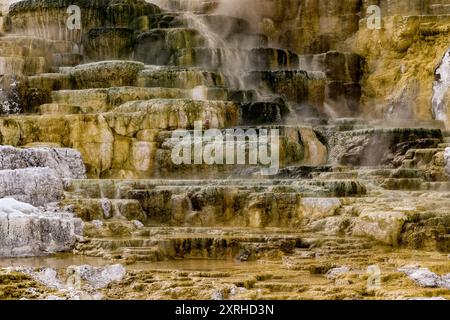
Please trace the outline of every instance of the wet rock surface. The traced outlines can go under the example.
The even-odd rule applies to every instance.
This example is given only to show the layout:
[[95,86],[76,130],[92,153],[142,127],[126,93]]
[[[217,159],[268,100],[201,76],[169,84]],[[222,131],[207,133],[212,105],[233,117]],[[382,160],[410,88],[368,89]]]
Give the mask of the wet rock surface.
[[[433,117],[432,92],[436,66],[445,64],[440,51],[447,45],[447,7],[415,0],[407,8],[398,1],[378,1],[384,16],[384,32],[365,30],[363,17],[369,3],[352,0],[336,2],[261,0],[239,1],[231,8],[224,2],[184,1],[77,1],[25,0],[12,5],[0,36],[0,95],[18,108],[0,115],[0,197],[13,199],[0,199],[0,257],[33,256],[60,251],[70,252],[30,260],[0,259],[0,283],[0,298],[59,299],[381,299],[450,298],[448,285],[450,241],[449,133],[444,120]],[[224,155],[213,164],[175,164],[170,157],[177,144],[172,135],[178,128],[194,136],[195,124],[202,123],[202,133],[212,129],[224,136],[228,129],[278,130],[280,142],[279,169],[274,176],[265,176],[259,165],[224,164]],[[82,10],[82,31],[66,29],[67,5],[78,4]],[[194,138],[184,146],[200,145]],[[438,110],[448,100],[443,94]],[[196,156],[194,147],[186,154]]]

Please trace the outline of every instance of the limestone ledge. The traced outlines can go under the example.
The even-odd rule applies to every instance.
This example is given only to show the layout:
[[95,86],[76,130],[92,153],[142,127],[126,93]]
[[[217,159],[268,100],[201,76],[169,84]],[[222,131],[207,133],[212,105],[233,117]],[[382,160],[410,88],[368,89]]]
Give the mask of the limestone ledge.
[[[61,147],[73,148],[79,151],[86,166],[89,177],[146,178],[173,173],[172,169],[176,169],[170,162],[170,148],[164,148],[163,143],[169,139],[171,130],[182,129],[193,130],[195,121],[200,121],[205,129],[216,128],[220,129],[234,127],[240,124],[240,112],[238,104],[222,101],[200,101],[181,99],[152,99],[154,100],[128,102],[113,109],[109,112],[98,114],[75,114],[71,115],[51,114],[42,116],[32,115],[13,116],[0,118],[0,143],[13,146],[22,146],[37,142],[54,144]],[[282,165],[297,164],[322,164],[326,162],[326,149],[310,128],[285,127],[281,126],[281,149],[280,160]],[[187,173],[198,168],[181,168]],[[209,165],[212,174],[217,168]],[[208,172],[208,165],[203,170]]]
[[20,149],[9,146],[0,146],[0,170],[10,170],[23,169],[31,167],[45,167],[50,168],[56,171],[60,178],[70,178],[81,179],[86,177],[85,168],[80,153],[75,150],[59,148],[39,147],[35,147]]
[[81,41],[82,33],[78,30],[70,30],[66,24],[68,16],[67,9],[70,5],[76,5],[80,7],[83,13],[81,24],[87,30],[100,26],[120,26],[126,27],[133,23],[138,17],[160,13],[162,11],[155,5],[142,0],[130,1],[123,0],[119,1],[115,0],[98,0],[94,1],[84,0],[69,1],[69,0],[26,0],[15,3],[10,8],[9,17],[12,32],[17,33],[42,37],[48,39]]
[[27,169],[5,170],[0,170],[0,198],[4,197],[8,197],[37,206],[40,206],[61,200],[63,193],[63,188],[62,179],[60,178],[55,170],[47,168],[25,168]]
[[0,257],[12,257],[35,256],[70,250],[77,240],[77,237],[82,236],[82,221],[72,217],[72,214],[61,212],[46,212],[31,205],[9,198],[0,199]]

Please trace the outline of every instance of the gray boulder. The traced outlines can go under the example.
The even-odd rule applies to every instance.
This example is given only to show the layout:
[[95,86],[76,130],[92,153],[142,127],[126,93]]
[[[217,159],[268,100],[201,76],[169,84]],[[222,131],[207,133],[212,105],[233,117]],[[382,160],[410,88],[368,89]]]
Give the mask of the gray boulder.
[[75,243],[78,237],[82,236],[82,221],[65,212],[48,212],[25,203],[17,201],[11,198],[0,199],[0,257],[13,257],[34,256],[70,250]]
[[432,272],[426,268],[421,268],[417,266],[405,266],[407,267],[400,268],[399,271],[405,274],[412,280],[420,286],[430,288],[443,288],[450,289],[450,274],[444,275],[445,276],[440,276]]
[[59,201],[63,195],[63,184],[62,180],[54,169],[46,168],[26,168],[28,169],[5,170],[0,170],[0,198],[8,197],[37,206],[42,206],[49,203]]
[[11,170],[28,168],[33,167],[47,167],[55,170],[61,178],[66,178],[81,179],[86,178],[86,170],[81,155],[77,150],[64,148],[51,148],[47,147],[29,148],[17,148],[10,146],[0,146],[0,170]]

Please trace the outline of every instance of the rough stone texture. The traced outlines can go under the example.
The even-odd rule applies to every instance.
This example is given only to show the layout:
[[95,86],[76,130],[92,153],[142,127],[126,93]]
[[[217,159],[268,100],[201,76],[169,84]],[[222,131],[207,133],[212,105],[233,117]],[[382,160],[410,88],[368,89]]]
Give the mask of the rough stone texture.
[[[413,259],[423,258],[427,268],[443,274],[448,272],[448,258],[437,251],[450,252],[449,183],[444,173],[448,161],[445,150],[450,141],[441,122],[431,121],[434,109],[429,108],[432,83],[439,80],[433,69],[439,61],[440,50],[448,45],[448,18],[444,4],[426,1],[373,1],[381,6],[385,22],[381,31],[367,31],[364,12],[371,1],[244,0],[212,2],[163,0],[157,2],[171,10],[160,15],[160,10],[141,1],[78,1],[84,14],[82,32],[66,31],[62,5],[68,5],[67,0],[28,0],[14,6],[10,16],[12,31],[42,37],[9,35],[0,37],[0,72],[3,85],[11,82],[12,74],[19,74],[25,114],[0,117],[0,143],[16,146],[61,146],[78,149],[86,162],[89,177],[101,179],[64,179],[64,203],[86,222],[83,238],[73,252],[92,256],[133,262],[196,259],[189,267],[181,261],[174,269],[193,268],[200,259],[227,271],[181,272],[138,271],[122,283],[114,283],[102,289],[116,297],[217,298],[291,298],[327,296],[335,299],[384,298],[449,295],[447,291],[422,288],[398,273],[398,268]],[[175,166],[169,157],[176,141],[170,137],[174,129],[192,130],[194,121],[201,121],[204,128],[224,130],[236,126],[280,129],[280,157],[281,173],[268,180],[252,167]],[[12,179],[29,163],[14,154],[3,157],[5,163],[17,162],[17,171],[3,171],[6,189],[35,201],[34,189],[50,187],[44,183],[29,183],[25,191],[24,178]],[[69,269],[70,277],[81,273],[92,288],[106,285],[110,272],[83,266]],[[367,265],[379,264],[383,271],[382,290],[367,288]],[[39,271],[39,278],[50,285],[61,275],[50,267]],[[32,162],[52,167],[54,163],[34,150]],[[238,263],[228,270],[226,263],[259,261],[270,263],[246,264]],[[60,161],[60,174],[73,170]],[[121,278],[123,269],[119,267],[111,273]],[[250,21],[225,15],[234,12]],[[333,282],[338,290],[323,290]],[[94,61],[106,59],[122,59],[126,61]],[[423,276],[437,282],[433,274]]]
[[81,89],[86,88],[99,88],[118,87],[122,86],[133,85],[139,71],[145,67],[142,63],[130,61],[102,61],[94,63],[76,66],[76,67],[65,70],[75,81],[76,86]]
[[13,75],[17,77],[23,75],[33,75],[37,73],[41,73],[48,72],[51,67],[55,67],[60,65],[55,57],[72,53],[72,44],[67,41],[52,41],[40,38],[30,36],[12,35],[9,34],[0,38],[0,51],[1,55],[0,64],[0,74],[5,75]]
[[87,282],[89,286],[95,289],[99,289],[107,287],[110,283],[120,281],[125,277],[126,271],[124,267],[120,264],[115,264],[117,265],[113,265],[102,267],[96,267],[88,265],[75,266],[71,266],[68,268],[69,272],[72,272],[79,276],[81,279]]
[[83,38],[83,44],[84,52],[87,58],[93,61],[106,60],[112,60],[117,59],[117,60],[130,58],[133,49],[134,41],[134,32],[132,29],[124,28],[93,28]]
[[[225,128],[239,124],[239,104],[223,101],[199,101],[183,99],[152,99],[145,101],[131,101],[112,109],[111,112],[100,114],[74,115],[31,116],[23,118],[0,119],[0,139],[3,143],[14,145],[38,142],[54,143],[79,150],[85,163],[88,174],[94,177],[140,177],[145,178],[170,174],[170,154],[161,148],[170,135],[163,135],[163,131],[184,128],[192,131],[195,120],[201,120],[204,128]],[[305,165],[320,165],[325,163],[327,156],[327,150],[310,128],[281,128],[279,132],[282,136],[280,158],[282,165],[301,163]]]
[[[112,284],[113,286],[122,281],[126,274],[125,268],[121,265],[117,264],[98,267],[89,265],[76,265],[68,266],[62,273],[58,268],[45,267],[41,268],[23,267],[9,267],[1,271],[8,276],[2,278],[10,278],[13,283],[21,277],[34,280],[27,288],[28,297],[41,300],[100,300],[104,298],[100,290]],[[8,294],[17,299],[17,292],[7,292],[4,296],[8,297]],[[39,287],[39,290],[34,289]]]
[[63,186],[62,181],[58,174],[55,170],[47,168],[25,168],[27,169],[7,170],[0,170],[0,197],[10,197],[23,202],[29,203],[36,206],[41,206],[49,203],[58,201],[62,198],[63,192]]
[[337,198],[305,198],[301,200],[302,206],[302,213],[305,218],[313,220],[335,215],[337,211],[342,205],[342,201]]
[[408,150],[415,148],[419,149],[423,148],[435,148],[442,138],[442,133],[439,129],[405,128],[390,129],[378,128],[376,129],[362,130],[326,131],[321,132],[327,137],[329,152],[329,162],[336,164],[364,166],[391,165],[400,166],[407,155]]
[[[234,14],[252,20],[273,41],[294,49],[300,53],[323,53],[333,49],[350,50],[359,54],[365,59],[364,74],[362,81],[362,97],[363,107],[361,115],[394,119],[432,119],[431,105],[432,87],[435,69],[448,48],[448,31],[450,7],[445,1],[432,2],[423,0],[373,1],[315,1],[293,0],[288,2],[281,0],[258,0],[256,7],[253,0],[247,1],[223,1],[216,12]],[[367,8],[371,5],[377,5],[381,7],[383,21],[381,30],[370,30],[366,29]]]
[[363,91],[362,102],[364,106],[363,114],[375,117],[382,117],[394,119],[429,119],[433,118],[431,104],[433,82],[435,78],[435,70],[448,48],[448,33],[450,22],[449,16],[394,16],[383,19],[384,30],[368,30],[362,22],[360,30],[355,38],[353,49],[366,59],[366,70],[362,81]]
[[287,3],[285,0],[247,0],[243,1],[222,1],[216,12],[226,14],[236,15],[250,20],[273,41],[294,49],[300,53],[320,53],[335,49],[338,43],[352,35],[358,28],[358,18],[357,14],[360,10],[359,1],[352,0],[338,1],[330,1],[322,0],[318,1],[292,0]]
[[70,178],[81,179],[86,177],[85,168],[80,153],[77,151],[72,149],[52,148],[34,148],[20,149],[9,146],[0,146],[0,170],[10,170],[23,169],[33,167],[46,167],[55,170],[61,178]]
[[29,205],[10,198],[0,199],[0,257],[36,256],[44,254],[70,250],[75,243],[78,236],[82,236],[82,223],[80,219],[74,219],[70,213],[58,212],[46,212]]
[[404,224],[408,218],[404,213],[400,212],[362,212],[356,221],[356,224],[353,230],[353,235],[366,236],[371,237],[385,244],[397,246],[398,244],[400,235]]
[[414,266],[405,266],[398,270],[406,274],[409,278],[415,282],[420,286],[424,287],[437,288],[443,288],[450,289],[450,274],[442,276],[437,275],[436,273],[432,272],[427,268],[422,268]]

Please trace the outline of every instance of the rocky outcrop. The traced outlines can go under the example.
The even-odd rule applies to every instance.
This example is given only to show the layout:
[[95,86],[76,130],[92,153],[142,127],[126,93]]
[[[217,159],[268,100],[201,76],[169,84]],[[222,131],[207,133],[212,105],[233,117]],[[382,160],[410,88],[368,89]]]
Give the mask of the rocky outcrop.
[[32,204],[36,206],[40,206],[61,200],[63,193],[63,188],[62,179],[60,178],[55,170],[47,168],[25,168],[27,169],[7,170],[0,170],[0,198],[5,197],[10,197],[20,201]]
[[99,289],[107,287],[110,283],[114,282],[118,282],[122,280],[126,273],[125,269],[121,264],[117,264],[103,267],[96,267],[88,265],[72,266],[68,268],[68,272],[78,276],[81,280],[86,282],[88,286],[94,289]]
[[338,1],[315,1],[295,0],[287,2],[283,0],[248,0],[244,1],[222,1],[215,12],[239,16],[250,20],[264,33],[268,36],[271,41],[293,49],[300,53],[322,53],[337,48],[339,43],[354,34],[358,29],[360,2],[354,0]]
[[80,25],[87,30],[100,26],[106,26],[127,27],[133,23],[137,17],[159,13],[160,9],[156,6],[141,0],[134,1],[120,0],[104,0],[92,1],[80,0],[76,1],[64,0],[60,1],[46,0],[26,0],[17,2],[10,7],[9,15],[10,19],[10,31],[17,33],[41,37],[46,39],[61,40],[73,40],[79,43],[82,38],[82,34],[79,29],[69,28],[67,24],[69,17],[67,11],[70,5],[76,5],[82,10]]
[[100,62],[82,65],[67,69],[66,72],[72,78],[76,88],[82,89],[87,88],[99,88],[118,87],[128,85],[133,85],[139,71],[145,67],[142,63],[131,61],[103,61]]
[[448,33],[450,22],[448,16],[405,16],[386,16],[383,21],[383,30],[368,30],[365,24],[361,22],[361,28],[355,37],[353,48],[356,52],[365,58],[366,63],[365,72],[362,83],[363,89],[362,103],[364,107],[362,113],[366,116],[370,117],[394,119],[434,119],[432,108],[433,84],[435,80],[435,71],[448,47]]
[[362,212],[356,221],[356,224],[353,229],[353,234],[359,236],[367,236],[389,245],[398,246],[399,238],[404,224],[408,219],[407,215],[401,212],[389,211],[391,212]]
[[[34,279],[33,288],[38,286],[41,290],[27,290],[31,298],[42,300],[99,300],[103,298],[102,294],[99,290],[121,282],[126,274],[125,268],[119,264],[115,265],[108,265],[99,267],[88,265],[72,265],[66,268],[65,272],[60,273],[58,269],[47,267],[43,268],[17,267],[11,267],[4,270],[7,275],[11,275],[11,278],[21,277],[27,279]],[[4,294],[3,297],[8,296],[8,294]]]
[[419,286],[431,288],[443,288],[450,289],[450,274],[445,275],[441,276],[436,274],[437,273],[432,272],[427,268],[421,268],[417,266],[406,266],[398,269],[400,271],[407,275],[412,281],[416,282]]
[[450,177],[450,148],[446,148],[444,156],[445,168],[445,172],[448,177]]
[[[72,30],[66,25],[68,0],[24,0],[11,7],[7,28],[19,34],[0,35],[0,73],[2,88],[18,93],[3,95],[9,106],[17,100],[18,109],[0,116],[0,143],[11,147],[0,147],[0,195],[39,205],[59,201],[85,222],[83,239],[75,245],[73,253],[124,261],[128,264],[176,259],[179,272],[139,271],[127,275],[121,266],[106,267],[74,266],[67,268],[68,280],[123,297],[131,291],[138,297],[200,298],[249,298],[254,299],[316,297],[318,291],[333,298],[403,297],[417,296],[416,285],[397,273],[404,260],[411,260],[411,250],[432,266],[441,264],[450,248],[449,190],[448,171],[450,139],[442,121],[447,110],[447,61],[439,51],[447,45],[448,18],[445,6],[434,1],[390,1],[225,0],[221,1],[157,0],[164,12],[147,1],[109,0],[69,2],[82,8],[82,30]],[[2,240],[7,255],[38,254],[42,251],[73,248],[70,217],[60,210],[34,209],[13,203],[14,210],[7,208],[0,225],[8,229]],[[260,135],[272,129],[280,143],[258,151],[259,155],[279,147],[277,167],[269,177],[262,163],[237,163],[230,145],[221,139],[233,128],[241,138],[245,129]],[[27,274],[56,290],[72,290],[59,280],[60,272],[48,267]],[[186,272],[182,259],[218,260],[223,272]],[[381,30],[369,30],[364,18],[369,5],[380,5],[384,23]],[[378,277],[376,264],[393,272],[382,275],[388,285],[379,291],[363,274],[367,271]],[[185,158],[205,156],[202,162],[172,160],[172,156],[182,145]],[[238,143],[247,157],[255,150],[251,133],[245,143]],[[39,230],[41,239],[35,247],[28,247],[34,236],[29,230]],[[241,262],[268,261],[251,271]],[[418,272],[436,283],[445,278]],[[228,270],[223,261],[240,262]],[[323,290],[325,284],[335,285],[339,290]],[[310,274],[317,285],[302,280]],[[239,284],[227,285],[225,278],[235,282],[239,274]],[[214,143],[207,137],[198,134],[215,134]],[[391,293],[391,287],[400,288],[402,293]],[[293,281],[291,269],[301,281]],[[177,133],[188,137],[180,142]],[[45,241],[59,237],[50,245]]]
[[53,202],[61,200],[63,193],[63,185],[62,180],[65,178],[86,178],[86,170],[79,152],[71,149],[67,149],[44,147],[39,147],[20,149],[9,146],[0,146],[0,197],[8,197],[37,206],[41,206]]
[[62,197],[63,193],[63,185],[62,180],[66,178],[86,178],[86,171],[79,152],[69,149],[43,147],[39,147],[20,149],[9,146],[0,146],[0,197],[9,197],[38,206],[44,205],[48,203],[59,201]]
[[[407,1],[400,0],[396,1],[339,1],[341,2],[296,0],[287,2],[279,0],[259,0],[257,7],[243,1],[223,1],[215,12],[237,15],[252,20],[271,41],[279,43],[300,53],[322,53],[336,49],[353,51],[365,58],[364,75],[362,85],[362,99],[363,109],[359,112],[365,117],[396,119],[430,119],[434,117],[431,106],[432,86],[435,79],[435,70],[448,48],[448,30],[450,6],[444,2],[419,0]],[[367,25],[367,18],[372,14],[367,11],[371,5],[378,5],[381,10],[382,26],[380,30],[368,30]],[[342,88],[334,89],[340,92],[346,91]]]
[[414,148],[435,148],[442,140],[442,134],[440,130],[432,129],[398,128],[396,129],[379,129],[359,130],[355,130],[335,132],[326,130],[321,133],[328,137],[329,159],[331,163],[348,165],[367,166],[381,165],[400,166],[405,158],[408,157],[407,151]]
[[47,148],[43,147],[35,148],[29,148],[21,149],[10,146],[0,146],[0,170],[9,170],[24,169],[32,167],[37,168],[44,167],[52,169],[56,171],[60,178],[68,178],[81,179],[86,177],[85,167],[83,161],[79,152],[73,149],[53,148]]
[[[34,256],[70,250],[77,240],[77,237],[82,236],[82,223],[80,219],[74,219],[70,213],[62,212],[49,212],[15,200],[10,198],[0,199],[0,257],[13,257]],[[39,195],[45,197],[43,193]]]

